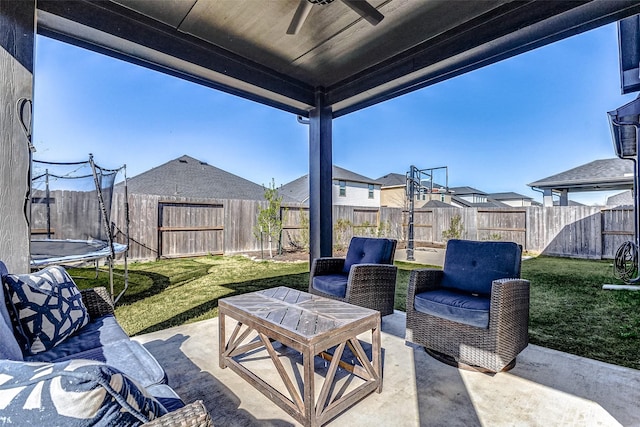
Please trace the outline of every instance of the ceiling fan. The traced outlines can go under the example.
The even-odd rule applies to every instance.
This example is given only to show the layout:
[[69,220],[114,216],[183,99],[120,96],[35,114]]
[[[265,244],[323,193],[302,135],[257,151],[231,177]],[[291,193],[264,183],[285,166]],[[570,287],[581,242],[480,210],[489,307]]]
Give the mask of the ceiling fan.
[[[326,5],[331,3],[335,0],[300,0],[298,7],[295,12],[292,20],[288,28],[286,33],[292,35],[296,34],[299,31],[311,10],[314,5]],[[379,11],[365,0],[340,0],[346,5],[357,13],[368,22],[375,26],[385,17]]]

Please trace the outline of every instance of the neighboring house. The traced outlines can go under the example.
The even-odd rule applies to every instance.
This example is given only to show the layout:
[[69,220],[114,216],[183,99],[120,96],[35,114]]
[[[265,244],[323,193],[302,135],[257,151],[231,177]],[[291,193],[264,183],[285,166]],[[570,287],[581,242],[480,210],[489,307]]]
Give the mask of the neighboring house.
[[523,207],[532,206],[533,198],[518,193],[512,192],[504,192],[500,193],[493,193],[488,195],[488,198],[491,200],[497,201],[513,207]]
[[480,190],[478,190],[472,187],[464,186],[462,187],[453,187],[449,189],[455,199],[462,200],[468,203],[475,204],[480,204],[488,202],[488,194]]
[[[567,205],[565,206],[587,206],[579,202],[573,200],[569,200]],[[560,200],[556,200],[554,201],[553,202],[553,206],[564,206],[560,204]]]
[[380,205],[386,207],[395,207],[406,208],[407,204],[406,179],[407,181],[406,175],[394,173],[390,173],[377,179],[377,181],[381,183],[381,190]]
[[607,198],[606,202],[606,206],[609,207],[630,206],[634,206],[634,199],[632,190],[628,190],[623,192],[616,194]]
[[498,200],[491,198],[489,194],[475,188],[466,186],[456,187],[448,189],[451,193],[451,205],[458,207],[500,208],[508,207],[511,206]]
[[[405,175],[394,173],[390,173],[375,180],[381,183],[381,206],[390,207],[395,207],[408,208],[408,199],[406,185],[407,179]],[[424,207],[428,201],[439,201],[448,204],[451,200],[450,195],[446,192],[446,188],[438,184],[434,183],[432,188],[426,184],[431,192],[421,191],[417,191],[414,202],[416,202],[415,207]]]
[[[381,183],[376,180],[360,175],[334,165],[332,168],[332,175],[333,193],[332,195],[333,205],[340,205],[370,207],[380,207],[381,187]],[[279,187],[279,194],[300,203],[308,203],[309,195],[309,185],[308,174]]]
[[210,165],[204,162],[189,156],[185,155],[151,169],[127,180],[128,193],[133,194],[144,194],[164,196],[174,196],[196,198],[258,200],[264,200],[264,188],[260,185]]
[[544,206],[553,206],[553,196],[559,196],[559,206],[569,206],[568,194],[571,192],[624,190],[633,188],[633,182],[634,170],[632,161],[618,158],[596,160],[591,162],[528,184],[531,188],[543,191],[544,197]]
[[422,208],[453,208],[457,206],[455,206],[449,203],[443,202],[439,200],[431,200],[422,205]]

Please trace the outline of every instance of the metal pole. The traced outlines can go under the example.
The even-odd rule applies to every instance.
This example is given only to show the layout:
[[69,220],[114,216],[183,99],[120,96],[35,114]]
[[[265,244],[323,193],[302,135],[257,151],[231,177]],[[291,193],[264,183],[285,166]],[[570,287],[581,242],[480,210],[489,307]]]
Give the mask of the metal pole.
[[409,175],[409,210],[408,233],[408,241],[406,253],[407,253],[407,261],[414,261],[414,209],[415,187],[415,174],[417,170],[416,166],[411,165]]
[[45,179],[46,189],[45,193],[47,212],[47,239],[51,239],[51,219],[50,198],[49,175],[48,169],[46,169],[45,172]]

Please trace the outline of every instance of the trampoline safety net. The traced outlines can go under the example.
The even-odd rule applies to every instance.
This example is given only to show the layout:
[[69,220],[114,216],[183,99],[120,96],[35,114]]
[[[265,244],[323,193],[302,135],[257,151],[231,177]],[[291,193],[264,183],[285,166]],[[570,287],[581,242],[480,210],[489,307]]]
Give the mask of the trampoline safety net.
[[[112,298],[114,297],[113,282],[113,262],[120,253],[124,260],[124,288],[114,300],[118,300],[128,286],[127,256],[128,240],[128,221],[126,185],[126,165],[116,169],[106,169],[96,164],[91,154],[88,161],[62,163],[33,160],[32,169],[31,208],[31,268],[40,268],[50,265],[94,261],[97,270],[102,259],[108,268]],[[124,218],[127,225],[122,233],[111,220],[114,191],[123,192]],[[116,185],[116,180],[121,176],[123,180]]]

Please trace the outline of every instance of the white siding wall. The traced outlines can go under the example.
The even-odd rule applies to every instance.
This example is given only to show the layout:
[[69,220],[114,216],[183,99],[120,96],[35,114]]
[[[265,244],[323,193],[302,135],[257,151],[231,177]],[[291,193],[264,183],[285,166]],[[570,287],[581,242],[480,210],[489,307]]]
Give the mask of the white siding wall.
[[513,207],[526,207],[531,206],[531,201],[526,199],[504,199],[506,200],[501,200],[499,201]]
[[374,185],[374,198],[372,199],[368,198],[369,193],[368,184],[346,181],[346,196],[340,196],[340,188],[338,180],[333,180],[333,205],[343,205],[369,207],[380,207],[380,185]]

